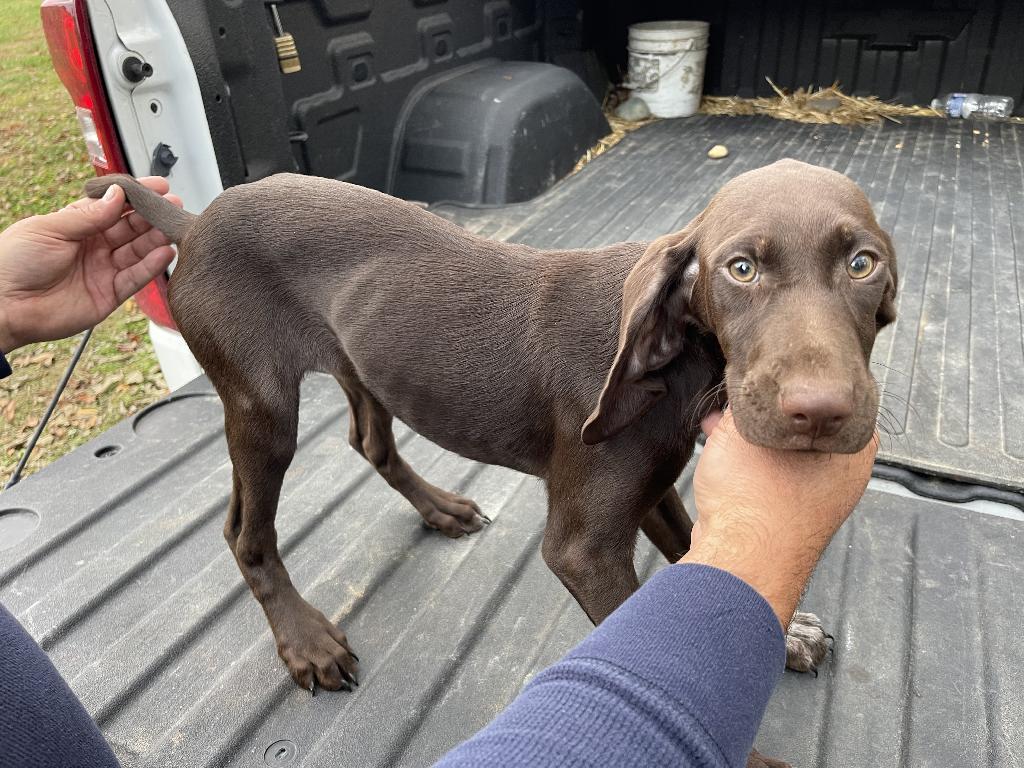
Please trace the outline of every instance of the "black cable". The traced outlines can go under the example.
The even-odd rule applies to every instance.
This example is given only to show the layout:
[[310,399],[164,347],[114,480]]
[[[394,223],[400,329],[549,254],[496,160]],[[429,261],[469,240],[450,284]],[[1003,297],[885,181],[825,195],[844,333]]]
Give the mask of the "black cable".
[[17,484],[34,448],[47,424],[84,350],[93,330],[89,328],[84,332],[60,381],[54,394],[51,399],[45,412],[27,443],[22,457],[4,488],[5,491]]

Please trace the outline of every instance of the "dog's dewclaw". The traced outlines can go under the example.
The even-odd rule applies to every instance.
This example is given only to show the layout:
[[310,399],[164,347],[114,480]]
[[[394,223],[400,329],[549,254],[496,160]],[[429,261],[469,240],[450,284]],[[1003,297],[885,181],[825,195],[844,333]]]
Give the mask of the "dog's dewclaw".
[[726,157],[729,153],[728,149],[725,145],[717,144],[708,149],[707,156],[711,159],[721,159]]

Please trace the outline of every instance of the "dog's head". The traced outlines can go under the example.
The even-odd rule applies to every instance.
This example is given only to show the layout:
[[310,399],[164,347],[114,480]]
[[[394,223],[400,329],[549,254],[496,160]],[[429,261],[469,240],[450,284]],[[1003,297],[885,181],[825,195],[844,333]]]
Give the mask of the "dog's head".
[[648,411],[667,392],[666,373],[685,349],[686,329],[690,324],[715,334],[725,356],[726,391],[738,429],[748,441],[768,447],[850,453],[860,450],[874,434],[879,399],[868,364],[876,333],[895,319],[896,259],[890,239],[878,226],[866,196],[851,180],[837,172],[791,160],[784,160],[733,178],[685,229],[652,242],[625,281],[618,351],[596,408],[582,429],[583,442],[593,444],[611,437]]

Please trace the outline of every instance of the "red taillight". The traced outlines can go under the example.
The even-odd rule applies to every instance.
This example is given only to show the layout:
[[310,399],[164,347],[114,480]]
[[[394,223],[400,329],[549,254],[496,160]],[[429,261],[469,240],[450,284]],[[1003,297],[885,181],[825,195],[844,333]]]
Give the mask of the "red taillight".
[[55,70],[73,100],[92,163],[99,174],[127,171],[127,166],[120,146],[104,91],[92,40],[84,0],[43,0],[41,8],[42,24]]
[[[41,7],[42,24],[54,68],[73,101],[91,161],[98,175],[129,172],[113,121],[97,60],[84,0],[43,0]],[[165,327],[176,329],[166,301],[166,278],[161,276],[143,288],[137,296],[141,310],[152,320]]]
[[164,275],[160,275],[141,289],[135,296],[141,310],[154,322],[167,328],[176,329],[176,325],[171,315],[167,299],[167,279]]

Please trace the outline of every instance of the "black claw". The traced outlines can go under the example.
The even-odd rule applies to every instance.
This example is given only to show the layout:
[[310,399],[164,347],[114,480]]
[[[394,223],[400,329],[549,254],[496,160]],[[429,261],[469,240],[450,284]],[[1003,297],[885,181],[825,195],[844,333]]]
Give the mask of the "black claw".
[[478,516],[482,518],[485,522],[488,525],[492,523],[492,519],[488,516],[482,513],[478,512]]
[[819,675],[818,669],[815,667],[808,671],[814,672],[813,673],[815,678],[817,679]]
[[348,650],[349,655],[356,661],[359,662],[359,657],[353,652],[354,651]]
[[828,633],[823,633],[825,637],[834,643],[835,639],[834,636]]
[[315,679],[311,684],[309,689],[312,697],[315,697],[316,694],[315,689]]

